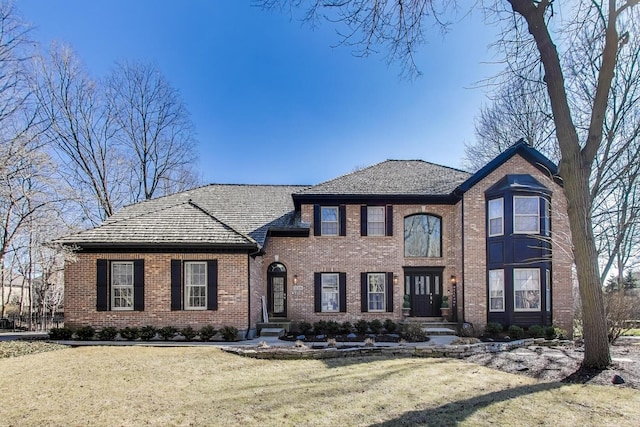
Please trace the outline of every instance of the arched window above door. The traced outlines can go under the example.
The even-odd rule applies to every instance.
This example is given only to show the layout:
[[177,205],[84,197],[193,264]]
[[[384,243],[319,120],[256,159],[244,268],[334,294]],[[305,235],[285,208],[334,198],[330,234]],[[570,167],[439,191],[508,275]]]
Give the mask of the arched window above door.
[[281,263],[275,262],[277,263],[272,263],[268,268],[268,272],[272,273],[273,272],[277,272],[284,273],[287,271],[285,266]]
[[442,257],[442,220],[439,216],[428,214],[416,214],[405,217],[404,222],[404,237],[405,257]]

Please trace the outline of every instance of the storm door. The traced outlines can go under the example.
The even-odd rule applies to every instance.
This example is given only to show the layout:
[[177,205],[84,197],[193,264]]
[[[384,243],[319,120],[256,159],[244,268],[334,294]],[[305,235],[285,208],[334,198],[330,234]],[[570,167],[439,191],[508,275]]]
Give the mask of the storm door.
[[286,307],[287,287],[286,289],[287,279],[286,267],[280,263],[274,263],[269,266],[267,274],[268,288],[268,309],[270,317],[286,317],[287,313]]
[[410,317],[439,317],[441,313],[440,308],[443,288],[442,283],[442,269],[405,269],[405,294],[409,295],[411,306]]

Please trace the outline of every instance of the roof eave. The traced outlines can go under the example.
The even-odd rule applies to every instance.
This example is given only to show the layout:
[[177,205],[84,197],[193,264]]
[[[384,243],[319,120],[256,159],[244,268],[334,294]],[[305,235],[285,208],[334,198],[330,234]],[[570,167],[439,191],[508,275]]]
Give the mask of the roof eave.
[[452,193],[450,194],[431,195],[427,194],[303,194],[294,194],[292,195],[296,209],[299,209],[301,204],[330,203],[343,203],[348,202],[352,204],[386,203],[403,204],[456,204],[461,198],[457,195]]

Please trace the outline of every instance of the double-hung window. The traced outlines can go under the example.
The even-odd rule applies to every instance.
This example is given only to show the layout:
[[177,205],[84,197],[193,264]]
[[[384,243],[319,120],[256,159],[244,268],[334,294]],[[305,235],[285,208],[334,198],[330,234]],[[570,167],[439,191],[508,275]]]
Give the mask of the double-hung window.
[[385,207],[381,206],[367,206],[367,236],[384,236],[386,231],[385,224]]
[[321,276],[321,312],[338,312],[340,307],[339,294],[339,273],[323,273]]
[[489,200],[488,205],[488,232],[489,236],[496,236],[503,235],[504,231],[504,203],[503,198]]
[[386,274],[384,273],[367,273],[368,293],[368,311],[372,312],[379,311],[385,311],[385,306]]
[[514,288],[514,307],[515,311],[540,311],[541,292],[540,285],[540,269],[514,269],[513,272],[514,276],[514,280],[513,284]]
[[339,236],[339,210],[337,206],[331,207],[327,207],[323,206],[321,209],[321,236]]
[[514,196],[514,220],[513,229],[514,233],[525,234],[538,234],[540,231],[540,205],[539,207],[540,198],[536,196]]
[[117,262],[115,261],[111,263],[111,310],[134,310],[134,262]]
[[185,289],[185,309],[207,309],[207,262],[185,262],[184,267],[185,281],[184,279]]
[[489,295],[490,305],[489,310],[492,312],[505,312],[504,284],[504,270],[500,269],[498,270],[489,270]]

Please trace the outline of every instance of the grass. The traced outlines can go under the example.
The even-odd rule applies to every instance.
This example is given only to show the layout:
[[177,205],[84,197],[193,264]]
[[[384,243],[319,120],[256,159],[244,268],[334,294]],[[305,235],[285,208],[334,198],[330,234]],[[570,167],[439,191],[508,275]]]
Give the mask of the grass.
[[640,336],[640,328],[633,328],[635,329],[630,329],[622,333],[622,336]]
[[4,359],[0,359],[0,393],[6,397],[0,407],[0,424],[27,426],[63,425],[68,426],[101,425],[109,426],[166,425],[341,425],[345,426],[366,425],[394,426],[399,425],[554,425],[559,426],[590,425],[636,425],[640,416],[640,394],[637,390],[607,386],[574,385],[540,382],[527,377],[509,374],[457,360],[443,359],[376,358],[285,361],[258,360],[227,354],[213,347],[159,348],[135,347],[80,347]]

